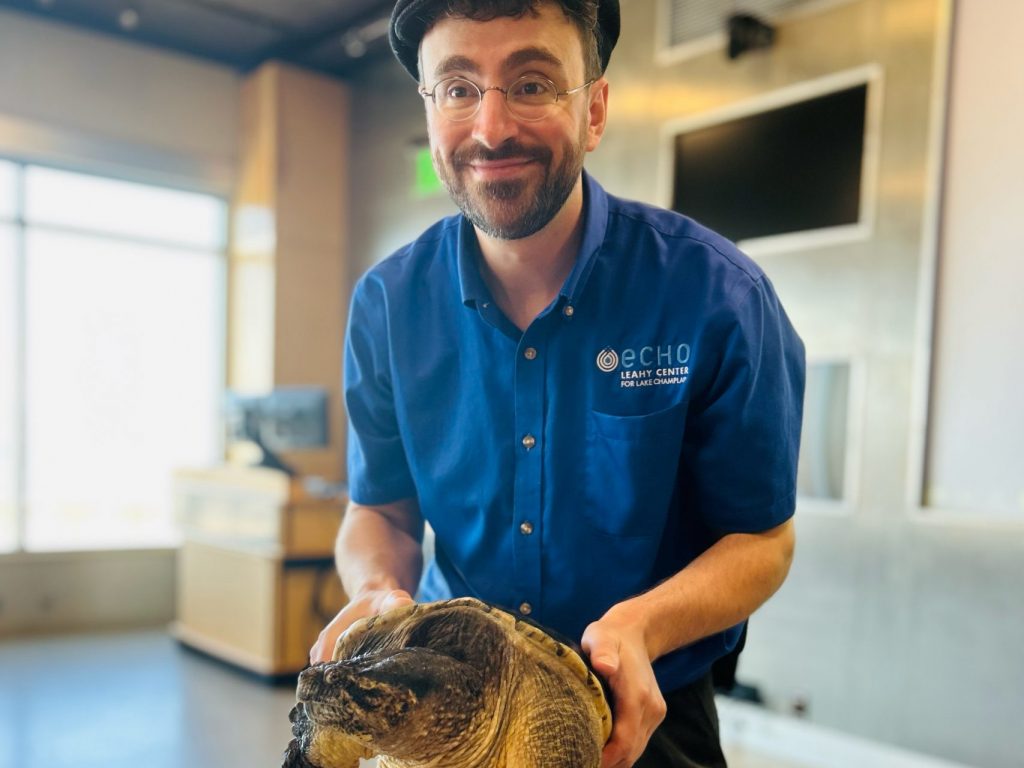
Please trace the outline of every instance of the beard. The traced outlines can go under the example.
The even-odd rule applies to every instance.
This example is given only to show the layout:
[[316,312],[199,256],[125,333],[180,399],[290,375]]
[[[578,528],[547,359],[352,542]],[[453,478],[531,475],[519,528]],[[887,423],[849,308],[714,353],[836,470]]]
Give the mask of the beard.
[[[515,240],[531,236],[548,224],[564,205],[580,176],[583,167],[585,127],[578,143],[565,142],[562,162],[553,167],[553,152],[545,146],[527,147],[511,140],[492,150],[477,144],[454,151],[449,164],[445,162],[439,150],[435,149],[434,164],[440,178],[455,203],[472,224],[487,235],[501,240]],[[470,163],[477,161],[496,161],[508,159],[523,159],[537,163],[544,171],[538,189],[530,191],[528,178],[485,182],[467,181]]]

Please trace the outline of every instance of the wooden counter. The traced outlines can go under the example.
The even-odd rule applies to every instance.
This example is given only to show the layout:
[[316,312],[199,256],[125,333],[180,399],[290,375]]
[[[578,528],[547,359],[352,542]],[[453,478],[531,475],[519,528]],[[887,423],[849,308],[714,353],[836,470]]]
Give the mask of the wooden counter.
[[208,470],[181,470],[175,476],[175,506],[184,534],[177,570],[177,619],[173,629],[177,638],[185,644],[256,673],[274,677],[298,673],[307,663],[309,650],[323,626],[333,617],[346,600],[333,564],[333,545],[346,500],[314,498],[305,494],[300,484],[279,471],[257,468],[224,467]]

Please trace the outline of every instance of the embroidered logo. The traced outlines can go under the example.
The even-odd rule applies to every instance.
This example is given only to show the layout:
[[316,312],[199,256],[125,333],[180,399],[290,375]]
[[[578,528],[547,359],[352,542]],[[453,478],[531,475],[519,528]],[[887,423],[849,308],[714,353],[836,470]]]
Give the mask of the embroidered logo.
[[607,347],[601,350],[596,357],[597,368],[604,373],[619,372],[618,378],[620,388],[640,388],[649,386],[676,385],[684,383],[690,375],[691,349],[689,344],[668,344],[648,345],[637,348],[625,348],[620,351]]
[[612,348],[606,348],[598,354],[596,361],[597,367],[605,373],[609,373],[615,370],[619,364],[619,356]]

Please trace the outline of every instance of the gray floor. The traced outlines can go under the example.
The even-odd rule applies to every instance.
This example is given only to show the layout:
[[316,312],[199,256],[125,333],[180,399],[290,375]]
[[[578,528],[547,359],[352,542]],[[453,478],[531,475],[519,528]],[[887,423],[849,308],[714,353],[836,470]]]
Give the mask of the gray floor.
[[179,648],[164,632],[153,632],[24,639],[0,642],[0,768],[252,768],[281,765],[279,757],[291,735],[287,715],[295,697],[293,687],[271,688]]
[[[287,715],[295,697],[292,686],[271,687],[184,650],[161,631],[0,640],[0,768],[279,768],[281,753],[291,736]],[[730,768],[795,768],[747,754],[730,755]]]

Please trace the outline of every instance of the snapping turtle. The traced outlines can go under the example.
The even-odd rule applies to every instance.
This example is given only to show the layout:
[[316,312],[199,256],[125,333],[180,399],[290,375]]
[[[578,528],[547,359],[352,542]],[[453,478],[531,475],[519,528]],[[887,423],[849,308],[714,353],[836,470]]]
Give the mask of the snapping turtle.
[[290,715],[294,737],[285,754],[283,768],[357,768],[360,758],[381,755],[380,768],[596,768],[613,722],[604,689],[579,652],[534,625],[471,597],[432,603],[408,605],[355,623],[338,641],[332,661],[314,665],[299,675],[297,702]]

